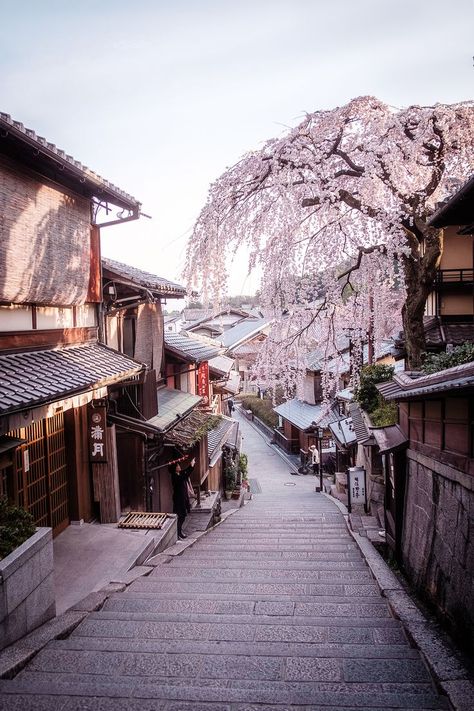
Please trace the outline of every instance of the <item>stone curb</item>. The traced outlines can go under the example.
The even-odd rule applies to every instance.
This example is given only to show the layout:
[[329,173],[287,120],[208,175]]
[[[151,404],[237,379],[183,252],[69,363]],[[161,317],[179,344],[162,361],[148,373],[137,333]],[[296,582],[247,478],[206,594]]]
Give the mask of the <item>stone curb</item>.
[[11,645],[3,649],[0,653],[0,679],[11,679],[51,640],[66,637],[74,630],[87,615],[89,611],[83,610],[69,610],[64,613],[56,617],[34,630],[24,637]]
[[474,684],[471,676],[457,651],[448,644],[440,627],[433,621],[427,618],[412,599],[367,537],[361,536],[350,529],[347,508],[340,502],[332,497],[325,495],[334,503],[344,516],[349,532],[357,544],[373,575],[380,589],[382,596],[386,598],[392,613],[402,624],[406,635],[412,645],[419,650],[439,688],[447,697],[455,711],[474,711]]

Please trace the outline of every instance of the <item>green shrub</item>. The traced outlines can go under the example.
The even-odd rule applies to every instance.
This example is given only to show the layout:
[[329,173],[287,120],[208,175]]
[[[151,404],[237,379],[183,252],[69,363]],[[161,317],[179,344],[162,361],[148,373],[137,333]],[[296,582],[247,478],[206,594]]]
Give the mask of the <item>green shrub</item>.
[[9,504],[7,499],[4,497],[0,499],[0,559],[4,558],[31,536],[35,532],[36,528],[31,515],[23,509]]
[[370,418],[373,425],[377,427],[386,427],[397,423],[398,419],[398,408],[396,403],[385,401],[381,404],[370,413]]
[[393,376],[394,370],[393,366],[383,365],[370,365],[362,368],[360,376],[360,382],[354,393],[354,398],[361,408],[369,414],[381,405],[382,397],[375,386],[375,384],[391,380]]
[[248,458],[246,454],[242,452],[239,456],[239,461],[238,468],[240,473],[243,480],[247,479],[248,467]]
[[227,491],[233,491],[236,485],[237,479],[237,465],[229,454],[224,460],[224,489]]
[[251,410],[254,415],[268,426],[273,428],[278,426],[278,417],[273,410],[273,403],[271,399],[267,398],[262,399],[255,395],[243,395],[240,399],[243,408],[247,410]]
[[396,403],[387,402],[376,388],[376,384],[391,380],[395,369],[391,366],[385,365],[370,365],[364,367],[361,372],[359,387],[355,389],[354,398],[361,408],[369,414],[372,424],[377,427],[382,427],[396,424],[398,420],[398,408]]
[[443,352],[443,353],[427,355],[422,367],[422,371],[427,374],[434,373],[449,368],[464,364],[469,362],[474,361],[474,343],[470,342],[466,342],[461,345],[454,348],[449,353]]

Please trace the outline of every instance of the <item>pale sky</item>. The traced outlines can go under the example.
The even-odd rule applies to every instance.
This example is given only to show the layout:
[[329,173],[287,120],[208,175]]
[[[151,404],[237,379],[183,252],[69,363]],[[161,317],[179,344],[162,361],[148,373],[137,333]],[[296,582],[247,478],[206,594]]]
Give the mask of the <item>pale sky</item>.
[[[193,0],[19,0],[15,3],[0,0],[0,111],[6,112],[142,202],[144,211],[154,218],[102,230],[103,254],[180,282],[186,244],[195,220],[205,202],[209,184],[242,155],[300,120],[304,113],[340,105],[359,95],[374,95],[392,105],[447,103],[473,99],[474,0]],[[248,293],[257,287],[241,259],[233,270],[230,293]]]

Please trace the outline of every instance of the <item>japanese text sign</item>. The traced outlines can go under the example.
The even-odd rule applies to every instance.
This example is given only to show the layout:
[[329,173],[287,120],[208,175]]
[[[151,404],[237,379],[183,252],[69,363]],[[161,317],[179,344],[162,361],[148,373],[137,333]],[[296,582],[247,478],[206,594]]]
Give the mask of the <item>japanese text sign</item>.
[[100,463],[107,462],[106,427],[106,408],[103,406],[91,406],[89,409],[88,434],[89,448],[89,457],[91,462]]
[[208,362],[204,362],[199,365],[197,376],[197,390],[199,396],[203,397],[203,404],[208,406],[209,402],[209,369]]
[[350,511],[350,506],[354,504],[362,504],[366,505],[366,470],[362,467],[349,467],[347,470],[347,479],[349,511]]

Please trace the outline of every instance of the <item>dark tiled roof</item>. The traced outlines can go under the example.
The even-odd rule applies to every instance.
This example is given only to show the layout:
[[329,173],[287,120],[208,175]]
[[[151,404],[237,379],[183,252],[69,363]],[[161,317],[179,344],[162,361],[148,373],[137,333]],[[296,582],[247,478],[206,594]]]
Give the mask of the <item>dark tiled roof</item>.
[[137,286],[146,288],[152,291],[156,291],[166,295],[170,294],[176,297],[178,295],[184,296],[187,293],[185,287],[176,283],[126,264],[104,257],[102,261],[103,268],[111,272],[118,277],[126,280]]
[[228,376],[234,364],[234,359],[228,357],[223,355],[219,355],[209,360],[209,367],[211,370],[219,375]]
[[223,446],[227,440],[233,433],[234,428],[238,427],[238,422],[230,418],[223,416],[221,422],[213,429],[208,432],[208,454],[211,459],[218,448]]
[[98,387],[122,380],[137,374],[144,369],[144,365],[120,353],[100,344],[91,344],[60,349],[17,353],[0,356],[0,415],[59,400],[70,395],[86,391],[93,387]]
[[190,336],[185,333],[178,334],[167,332],[164,337],[165,341],[165,348],[175,354],[188,361],[198,363],[207,361],[219,355],[221,348],[217,345],[211,345],[195,337]]
[[[424,332],[427,347],[433,349],[439,349],[444,347],[448,344],[459,345],[466,342],[470,342],[474,341],[474,321],[456,322],[447,323],[443,321],[437,316],[424,317]],[[404,345],[404,337],[402,332],[397,345]]]
[[152,426],[164,430],[168,429],[172,424],[188,414],[202,399],[200,396],[169,388],[162,388],[158,390],[158,414],[147,422]]
[[429,221],[429,224],[435,227],[443,227],[451,225],[464,225],[474,222],[474,176],[472,176],[447,202],[436,211]]
[[262,318],[260,319],[247,319],[241,322],[224,332],[221,337],[222,344],[229,349],[232,349],[261,332],[272,322],[267,319]]
[[67,170],[72,173],[83,183],[87,183],[92,192],[96,192],[99,197],[107,197],[128,208],[137,208],[141,205],[135,198],[106,180],[84,165],[42,137],[37,135],[32,129],[28,129],[20,122],[13,120],[10,115],[0,112],[0,127],[6,138],[11,136],[10,140],[19,141],[37,151],[36,155],[44,156],[52,161],[62,170]]
[[198,440],[197,434],[206,424],[213,415],[198,410],[194,410],[174,427],[168,431],[164,438],[164,442],[185,451],[191,448]]
[[474,387],[474,361],[424,376],[420,373],[399,373],[390,381],[376,386],[386,400],[404,400],[442,392],[457,391]]
[[407,444],[408,440],[398,425],[389,426],[380,428],[369,428],[379,448],[381,454],[396,450]]
[[297,399],[291,399],[274,408],[275,412],[301,430],[307,430],[317,422],[317,426],[326,427],[330,421],[337,419],[336,413],[332,410],[327,411],[327,409],[321,405],[312,405]]
[[357,441],[351,417],[348,417],[335,422],[329,423],[329,427],[334,437],[341,446],[345,448],[355,444]]
[[352,424],[358,444],[373,444],[374,442],[366,424],[362,409],[355,403],[349,404],[349,412],[352,420]]

